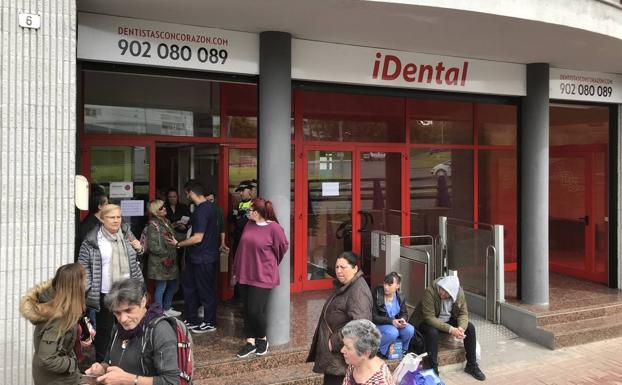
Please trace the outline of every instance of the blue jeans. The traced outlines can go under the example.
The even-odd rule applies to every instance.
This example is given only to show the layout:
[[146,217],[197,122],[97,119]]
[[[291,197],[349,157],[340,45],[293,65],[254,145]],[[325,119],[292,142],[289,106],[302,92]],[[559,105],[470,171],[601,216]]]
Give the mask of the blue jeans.
[[156,303],[160,304],[164,310],[169,310],[171,307],[174,294],[177,292],[178,286],[178,282],[177,278],[172,280],[155,280],[155,286],[154,299]]
[[379,351],[384,355],[387,355],[388,347],[393,343],[399,338],[402,343],[403,351],[407,351],[410,341],[414,334],[415,329],[412,324],[407,323],[405,327],[399,329],[392,325],[384,324],[386,325],[376,325],[381,334],[381,338]]

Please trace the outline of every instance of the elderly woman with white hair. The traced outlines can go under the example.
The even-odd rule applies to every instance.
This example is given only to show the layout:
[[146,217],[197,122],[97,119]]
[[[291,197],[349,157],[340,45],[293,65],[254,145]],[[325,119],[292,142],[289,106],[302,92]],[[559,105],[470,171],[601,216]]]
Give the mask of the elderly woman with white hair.
[[363,319],[358,320],[351,321],[342,328],[343,342],[343,347],[341,351],[348,366],[343,383],[343,385],[395,385],[390,370],[384,361],[376,355],[380,344],[381,335],[373,322]]

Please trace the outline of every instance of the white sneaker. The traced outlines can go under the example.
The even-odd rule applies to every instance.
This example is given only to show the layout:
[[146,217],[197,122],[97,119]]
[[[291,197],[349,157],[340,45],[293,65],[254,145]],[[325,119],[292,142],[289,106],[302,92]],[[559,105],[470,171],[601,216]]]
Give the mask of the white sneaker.
[[177,317],[181,315],[182,313],[179,311],[177,311],[172,308],[169,309],[165,311],[164,310],[164,314],[169,317]]

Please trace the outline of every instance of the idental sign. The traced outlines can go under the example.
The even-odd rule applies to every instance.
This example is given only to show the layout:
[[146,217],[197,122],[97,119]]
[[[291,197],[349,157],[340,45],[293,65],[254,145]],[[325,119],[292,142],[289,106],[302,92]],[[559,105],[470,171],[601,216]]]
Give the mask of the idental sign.
[[520,64],[507,63],[433,55],[355,46],[292,39],[292,77],[295,79],[341,83],[424,89],[444,91],[524,96],[526,92],[525,75],[525,66]]
[[466,83],[469,63],[467,60],[463,62],[462,68],[456,67],[445,68],[443,61],[437,63],[436,65],[424,64],[407,63],[403,65],[399,57],[392,55],[386,55],[382,60],[382,55],[379,51],[376,56],[372,73],[372,78],[377,80],[380,72],[382,80],[395,80],[401,76],[405,82],[430,83],[434,82],[439,85],[444,84],[452,86],[458,85],[464,87]]

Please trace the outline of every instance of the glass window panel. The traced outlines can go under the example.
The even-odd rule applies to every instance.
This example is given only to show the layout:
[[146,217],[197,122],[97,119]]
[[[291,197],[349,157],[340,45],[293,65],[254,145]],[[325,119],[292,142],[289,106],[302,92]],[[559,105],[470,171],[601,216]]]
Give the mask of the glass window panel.
[[490,104],[477,104],[478,136],[479,144],[490,145],[516,145],[517,123],[517,107],[514,105]]
[[246,138],[256,138],[258,123],[257,119],[258,103],[257,86],[253,84],[223,83],[221,86],[222,90],[222,94],[224,118],[224,127],[229,137]]
[[609,112],[608,107],[600,106],[574,105],[553,104],[550,108],[550,146],[567,145],[606,144],[609,140]]
[[156,159],[158,166],[156,169],[156,197],[162,197],[166,195],[166,191],[171,188],[175,188],[178,192],[182,192],[179,196],[179,200],[186,204],[190,203],[183,192],[183,187],[189,179],[195,179],[199,181],[209,190],[217,193],[219,190],[219,144],[160,143],[159,141],[156,145]]
[[550,173],[549,226],[549,237],[550,261],[554,270],[560,266],[571,269],[586,271],[586,245],[585,240],[586,224],[583,219],[587,214],[586,199],[586,174],[588,170],[587,160],[584,156],[573,154],[565,156],[552,154],[550,158]]
[[[90,148],[91,190],[102,189],[109,197],[110,203],[121,205],[121,200],[135,200],[140,201],[144,204],[149,201],[149,184],[150,162],[149,147],[135,146],[94,146]],[[132,197],[118,197],[110,194],[110,182],[133,182]],[[124,216],[125,223],[130,223],[132,232],[136,235],[141,233],[146,221],[146,210],[144,216]]]
[[440,149],[429,148],[431,149],[412,149],[410,153],[410,192],[411,214],[411,235],[438,235],[438,217],[443,216],[465,220],[472,220],[473,216],[473,154],[472,150]]
[[334,268],[337,257],[344,251],[352,251],[352,153],[336,151],[309,151],[308,156],[308,193],[307,226],[308,246],[307,279],[314,280],[329,278],[334,274]]
[[305,139],[310,140],[349,142],[353,141],[376,142],[404,142],[404,112],[404,104],[402,99],[389,97],[335,93],[303,92],[303,127]]
[[449,144],[473,144],[473,104],[462,102],[430,100],[419,100],[409,99],[409,113],[410,139],[412,143]]
[[479,169],[478,212],[480,222],[492,224],[500,224],[504,226],[505,263],[516,262],[517,250],[517,165],[515,151],[480,151],[478,162]]
[[183,136],[220,137],[220,83],[204,80],[93,71],[84,71],[84,128],[87,133],[122,134],[141,134]]
[[231,148],[229,151],[229,163],[228,167],[229,177],[229,184],[228,188],[230,196],[230,210],[237,208],[239,201],[239,194],[234,191],[242,180],[248,180],[257,179],[257,149],[249,149]]

